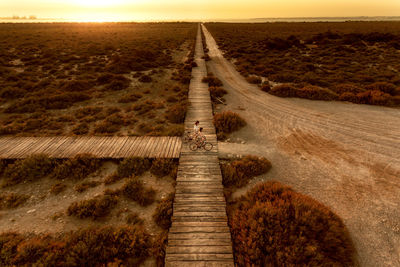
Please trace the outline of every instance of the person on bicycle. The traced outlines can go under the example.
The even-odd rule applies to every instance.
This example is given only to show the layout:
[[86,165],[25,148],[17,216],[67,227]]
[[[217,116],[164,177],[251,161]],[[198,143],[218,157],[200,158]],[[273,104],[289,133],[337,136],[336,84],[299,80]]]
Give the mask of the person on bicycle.
[[196,121],[194,124],[194,126],[192,136],[191,136],[193,140],[197,139],[197,137],[199,133],[200,128],[199,125],[199,121]]
[[199,131],[196,137],[196,141],[195,139],[196,142],[199,146],[205,142],[206,141],[206,137],[204,135],[202,131],[203,131],[203,128],[201,127],[200,126]]

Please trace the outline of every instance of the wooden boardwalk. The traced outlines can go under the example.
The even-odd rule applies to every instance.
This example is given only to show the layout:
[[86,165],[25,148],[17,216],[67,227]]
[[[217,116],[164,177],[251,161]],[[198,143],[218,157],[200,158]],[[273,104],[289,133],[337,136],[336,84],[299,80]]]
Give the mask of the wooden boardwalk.
[[195,59],[198,65],[192,72],[192,79],[190,85],[189,96],[190,106],[185,121],[185,130],[191,130],[196,119],[200,121],[200,127],[203,127],[208,141],[215,145],[211,152],[199,151],[193,152],[189,150],[188,144],[183,144],[180,158],[177,178],[176,191],[173,207],[172,225],[169,231],[165,262],[167,266],[234,266],[233,260],[231,236],[227,223],[226,206],[223,190],[221,171],[219,166],[217,140],[214,126],[212,122],[212,106],[207,84],[200,82],[206,74],[205,60],[201,59],[204,54],[203,51],[200,32],[198,32],[196,44]]
[[88,136],[86,137],[65,137],[59,136],[57,137],[8,137],[0,138],[0,158],[6,158],[13,159],[24,158],[32,154],[37,154],[42,153],[54,158],[70,158],[83,153],[89,153],[98,158],[123,158],[136,156],[150,158],[179,158],[182,144],[180,137],[111,137]]

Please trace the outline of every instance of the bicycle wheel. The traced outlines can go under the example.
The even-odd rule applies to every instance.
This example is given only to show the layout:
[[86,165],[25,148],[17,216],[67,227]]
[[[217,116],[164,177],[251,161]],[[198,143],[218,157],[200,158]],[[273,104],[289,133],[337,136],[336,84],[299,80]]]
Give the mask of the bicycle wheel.
[[208,151],[212,150],[213,146],[211,143],[206,142],[204,145],[204,149],[207,151]]
[[196,143],[191,143],[189,146],[189,147],[192,151],[196,151],[198,147]]

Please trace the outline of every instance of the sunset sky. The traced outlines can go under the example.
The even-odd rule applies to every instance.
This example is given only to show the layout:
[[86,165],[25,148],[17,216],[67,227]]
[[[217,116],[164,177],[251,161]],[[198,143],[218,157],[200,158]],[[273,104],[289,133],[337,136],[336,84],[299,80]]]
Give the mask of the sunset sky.
[[167,0],[0,0],[0,17],[9,17],[13,15],[25,16],[34,15],[43,18],[61,18],[79,20],[116,20],[120,21],[133,20],[147,21],[170,20],[201,20],[224,19],[244,19],[249,18],[284,17],[361,16],[400,16],[400,0],[292,0]]

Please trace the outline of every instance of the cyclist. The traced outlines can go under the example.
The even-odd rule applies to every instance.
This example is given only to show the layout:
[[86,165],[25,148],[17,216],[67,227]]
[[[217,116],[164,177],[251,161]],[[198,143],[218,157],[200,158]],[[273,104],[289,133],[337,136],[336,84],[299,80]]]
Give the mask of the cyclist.
[[206,138],[203,133],[203,128],[201,127],[200,126],[198,134],[196,136],[196,140],[195,140],[197,145],[200,147],[206,140]]

